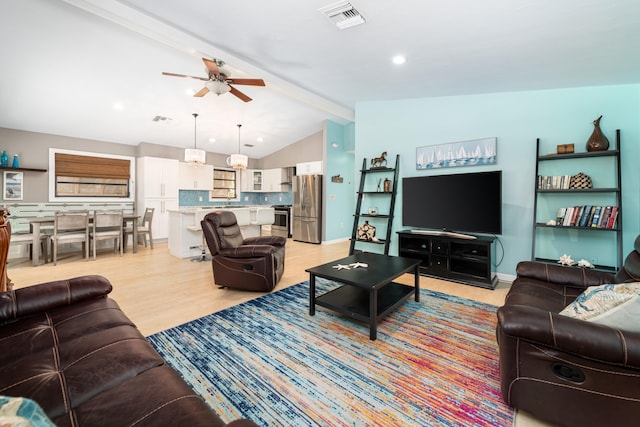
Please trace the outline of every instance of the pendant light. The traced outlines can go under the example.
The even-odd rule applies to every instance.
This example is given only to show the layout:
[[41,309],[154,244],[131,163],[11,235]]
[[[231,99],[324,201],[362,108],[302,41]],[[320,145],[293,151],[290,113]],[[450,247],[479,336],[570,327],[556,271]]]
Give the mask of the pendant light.
[[206,152],[203,150],[197,149],[197,141],[196,134],[197,118],[198,114],[193,112],[194,122],[194,149],[187,148],[185,150],[184,161],[192,165],[203,165],[206,161]]
[[241,124],[237,124],[238,128],[238,154],[232,154],[227,160],[228,165],[235,169],[246,169],[248,165],[248,156],[240,154],[240,144],[241,146],[240,138],[240,134]]

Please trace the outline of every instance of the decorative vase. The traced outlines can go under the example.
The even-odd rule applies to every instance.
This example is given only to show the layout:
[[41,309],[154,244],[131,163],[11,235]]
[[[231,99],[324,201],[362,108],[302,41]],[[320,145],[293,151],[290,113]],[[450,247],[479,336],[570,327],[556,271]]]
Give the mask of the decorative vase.
[[391,190],[391,181],[387,178],[385,178],[384,183],[384,192],[390,192]]
[[15,154],[13,158],[12,165],[13,168],[19,168],[19,158],[17,154]]
[[593,131],[587,142],[586,147],[588,152],[600,151],[604,151],[608,150],[609,146],[609,142],[606,136],[602,132],[599,125],[602,115],[593,121],[594,127]]
[[9,165],[9,161],[8,156],[6,150],[3,150],[2,154],[0,157],[0,167],[8,167]]

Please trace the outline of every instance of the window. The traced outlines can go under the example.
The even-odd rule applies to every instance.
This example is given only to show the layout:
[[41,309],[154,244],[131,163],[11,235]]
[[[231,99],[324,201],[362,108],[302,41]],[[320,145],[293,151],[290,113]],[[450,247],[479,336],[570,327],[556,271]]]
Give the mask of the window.
[[133,200],[131,184],[135,171],[135,159],[131,157],[78,152],[66,150],[50,149],[50,200],[77,200],[90,201],[94,200],[111,201]]
[[210,199],[235,199],[238,197],[237,186],[237,170],[221,169],[214,169],[213,186],[213,190],[210,194]]

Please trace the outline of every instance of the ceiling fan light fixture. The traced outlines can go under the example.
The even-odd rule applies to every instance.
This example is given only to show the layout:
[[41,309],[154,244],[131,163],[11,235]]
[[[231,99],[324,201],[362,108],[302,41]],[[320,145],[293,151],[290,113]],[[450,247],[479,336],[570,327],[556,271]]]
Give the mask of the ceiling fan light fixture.
[[194,149],[189,148],[185,149],[184,158],[185,162],[191,165],[198,166],[205,164],[206,160],[206,151],[199,149],[197,149],[196,134],[196,124],[198,113],[193,113],[194,119]]
[[209,91],[218,95],[221,95],[229,92],[231,89],[229,85],[226,82],[218,80],[211,80],[207,82],[206,81],[205,86]]

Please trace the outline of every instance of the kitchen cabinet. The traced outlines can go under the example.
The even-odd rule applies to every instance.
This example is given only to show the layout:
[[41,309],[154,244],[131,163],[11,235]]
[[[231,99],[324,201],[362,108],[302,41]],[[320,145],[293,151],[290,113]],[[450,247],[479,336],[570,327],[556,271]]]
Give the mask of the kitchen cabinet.
[[146,207],[154,208],[154,214],[152,222],[152,231],[154,240],[167,240],[169,231],[169,215],[167,211],[178,208],[178,200],[179,162],[174,159],[169,159],[149,157],[142,157],[137,159],[136,213],[144,212]]
[[178,161],[174,159],[170,159],[150,157],[142,157],[137,159],[137,176],[138,180],[137,187],[137,191],[138,199],[147,198],[178,198]]
[[243,192],[277,192],[288,191],[288,188],[283,189],[283,181],[286,177],[286,169],[280,168],[276,168],[272,169],[261,170],[251,169],[243,170],[241,188]]
[[[169,235],[169,211],[178,209],[178,198],[173,199],[145,199],[143,203],[145,207],[154,208],[154,213],[152,223],[152,232],[154,240],[155,241],[159,240],[166,241]],[[137,212],[144,212],[144,210],[140,211]]]
[[263,170],[263,191],[272,192],[282,192],[282,169],[280,168],[275,169],[271,169]]
[[213,191],[213,165],[193,165],[183,162],[179,162],[179,168],[178,172],[179,180],[179,190],[198,190]]
[[262,183],[263,181],[262,170],[248,169],[242,170],[242,178],[241,187],[242,191],[249,192],[258,192],[262,191]]

